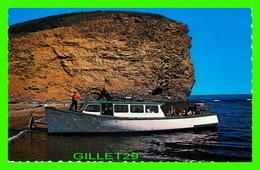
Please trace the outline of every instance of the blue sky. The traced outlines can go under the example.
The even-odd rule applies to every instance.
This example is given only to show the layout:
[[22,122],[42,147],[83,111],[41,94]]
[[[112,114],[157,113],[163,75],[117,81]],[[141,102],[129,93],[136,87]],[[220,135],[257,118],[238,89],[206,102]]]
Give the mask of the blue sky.
[[250,8],[122,8],[124,9],[116,8],[9,8],[9,25],[53,15],[82,11],[109,10],[120,10],[146,12],[161,14],[168,18],[187,24],[190,31],[189,35],[192,37],[191,59],[195,68],[195,72],[196,82],[192,90],[192,95],[215,94],[250,94],[252,87],[251,81],[252,77],[252,66],[251,61],[252,53],[251,46],[252,42],[251,37],[252,31],[251,27],[252,21]]

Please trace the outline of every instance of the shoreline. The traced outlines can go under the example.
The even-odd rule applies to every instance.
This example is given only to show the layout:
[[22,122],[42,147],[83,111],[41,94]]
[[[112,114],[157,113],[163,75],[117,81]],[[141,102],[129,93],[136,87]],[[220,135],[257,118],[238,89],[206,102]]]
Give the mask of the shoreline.
[[27,128],[31,116],[35,117],[37,119],[43,117],[45,117],[45,107],[48,106],[53,106],[61,108],[69,108],[70,103],[58,103],[42,104],[36,103],[22,102],[20,103],[9,103],[8,106],[8,130],[22,130],[26,128]]

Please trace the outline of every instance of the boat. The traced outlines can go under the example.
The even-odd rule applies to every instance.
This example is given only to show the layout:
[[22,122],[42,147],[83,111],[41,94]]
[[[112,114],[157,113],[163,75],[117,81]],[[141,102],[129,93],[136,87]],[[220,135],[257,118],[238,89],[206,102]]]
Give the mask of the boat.
[[163,112],[162,107],[165,103],[155,102],[138,102],[114,101],[98,100],[89,102],[83,104],[79,111],[70,111],[70,110],[52,107],[45,107],[47,129],[49,133],[93,133],[136,132],[162,131],[167,130],[174,130],[195,128],[212,126],[216,126],[219,124],[217,114],[211,113],[207,113],[183,116],[168,116]]

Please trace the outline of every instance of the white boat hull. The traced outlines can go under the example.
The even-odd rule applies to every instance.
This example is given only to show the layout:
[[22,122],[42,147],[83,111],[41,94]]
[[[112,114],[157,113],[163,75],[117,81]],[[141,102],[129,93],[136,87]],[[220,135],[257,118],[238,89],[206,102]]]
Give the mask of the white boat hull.
[[217,115],[212,114],[208,115],[185,116],[179,117],[152,118],[127,118],[107,116],[101,116],[93,115],[77,112],[73,112],[66,110],[49,107],[46,107],[46,115],[48,130],[49,133],[80,133],[82,132],[86,133],[90,132],[94,133],[105,132],[126,132],[149,131],[157,131],[168,130],[181,129],[194,128],[206,126],[214,126],[218,125],[218,120]]

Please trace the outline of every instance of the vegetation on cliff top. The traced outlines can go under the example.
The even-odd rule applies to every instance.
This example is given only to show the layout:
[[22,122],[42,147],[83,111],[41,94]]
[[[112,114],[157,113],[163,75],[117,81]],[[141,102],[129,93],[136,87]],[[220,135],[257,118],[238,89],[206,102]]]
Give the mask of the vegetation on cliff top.
[[29,21],[12,25],[9,28],[9,38],[13,38],[19,36],[25,35],[29,33],[35,32],[52,29],[60,27],[68,27],[76,23],[85,22],[92,20],[103,18],[101,19],[108,19],[113,14],[115,14],[114,20],[120,20],[120,18],[119,13],[123,13],[128,15],[130,17],[136,17],[141,19],[145,16],[149,16],[152,18],[159,20],[169,20],[169,19],[163,16],[158,14],[146,13],[135,12],[121,11],[94,11],[92,12],[79,12],[64,14],[52,16],[47,17]]

